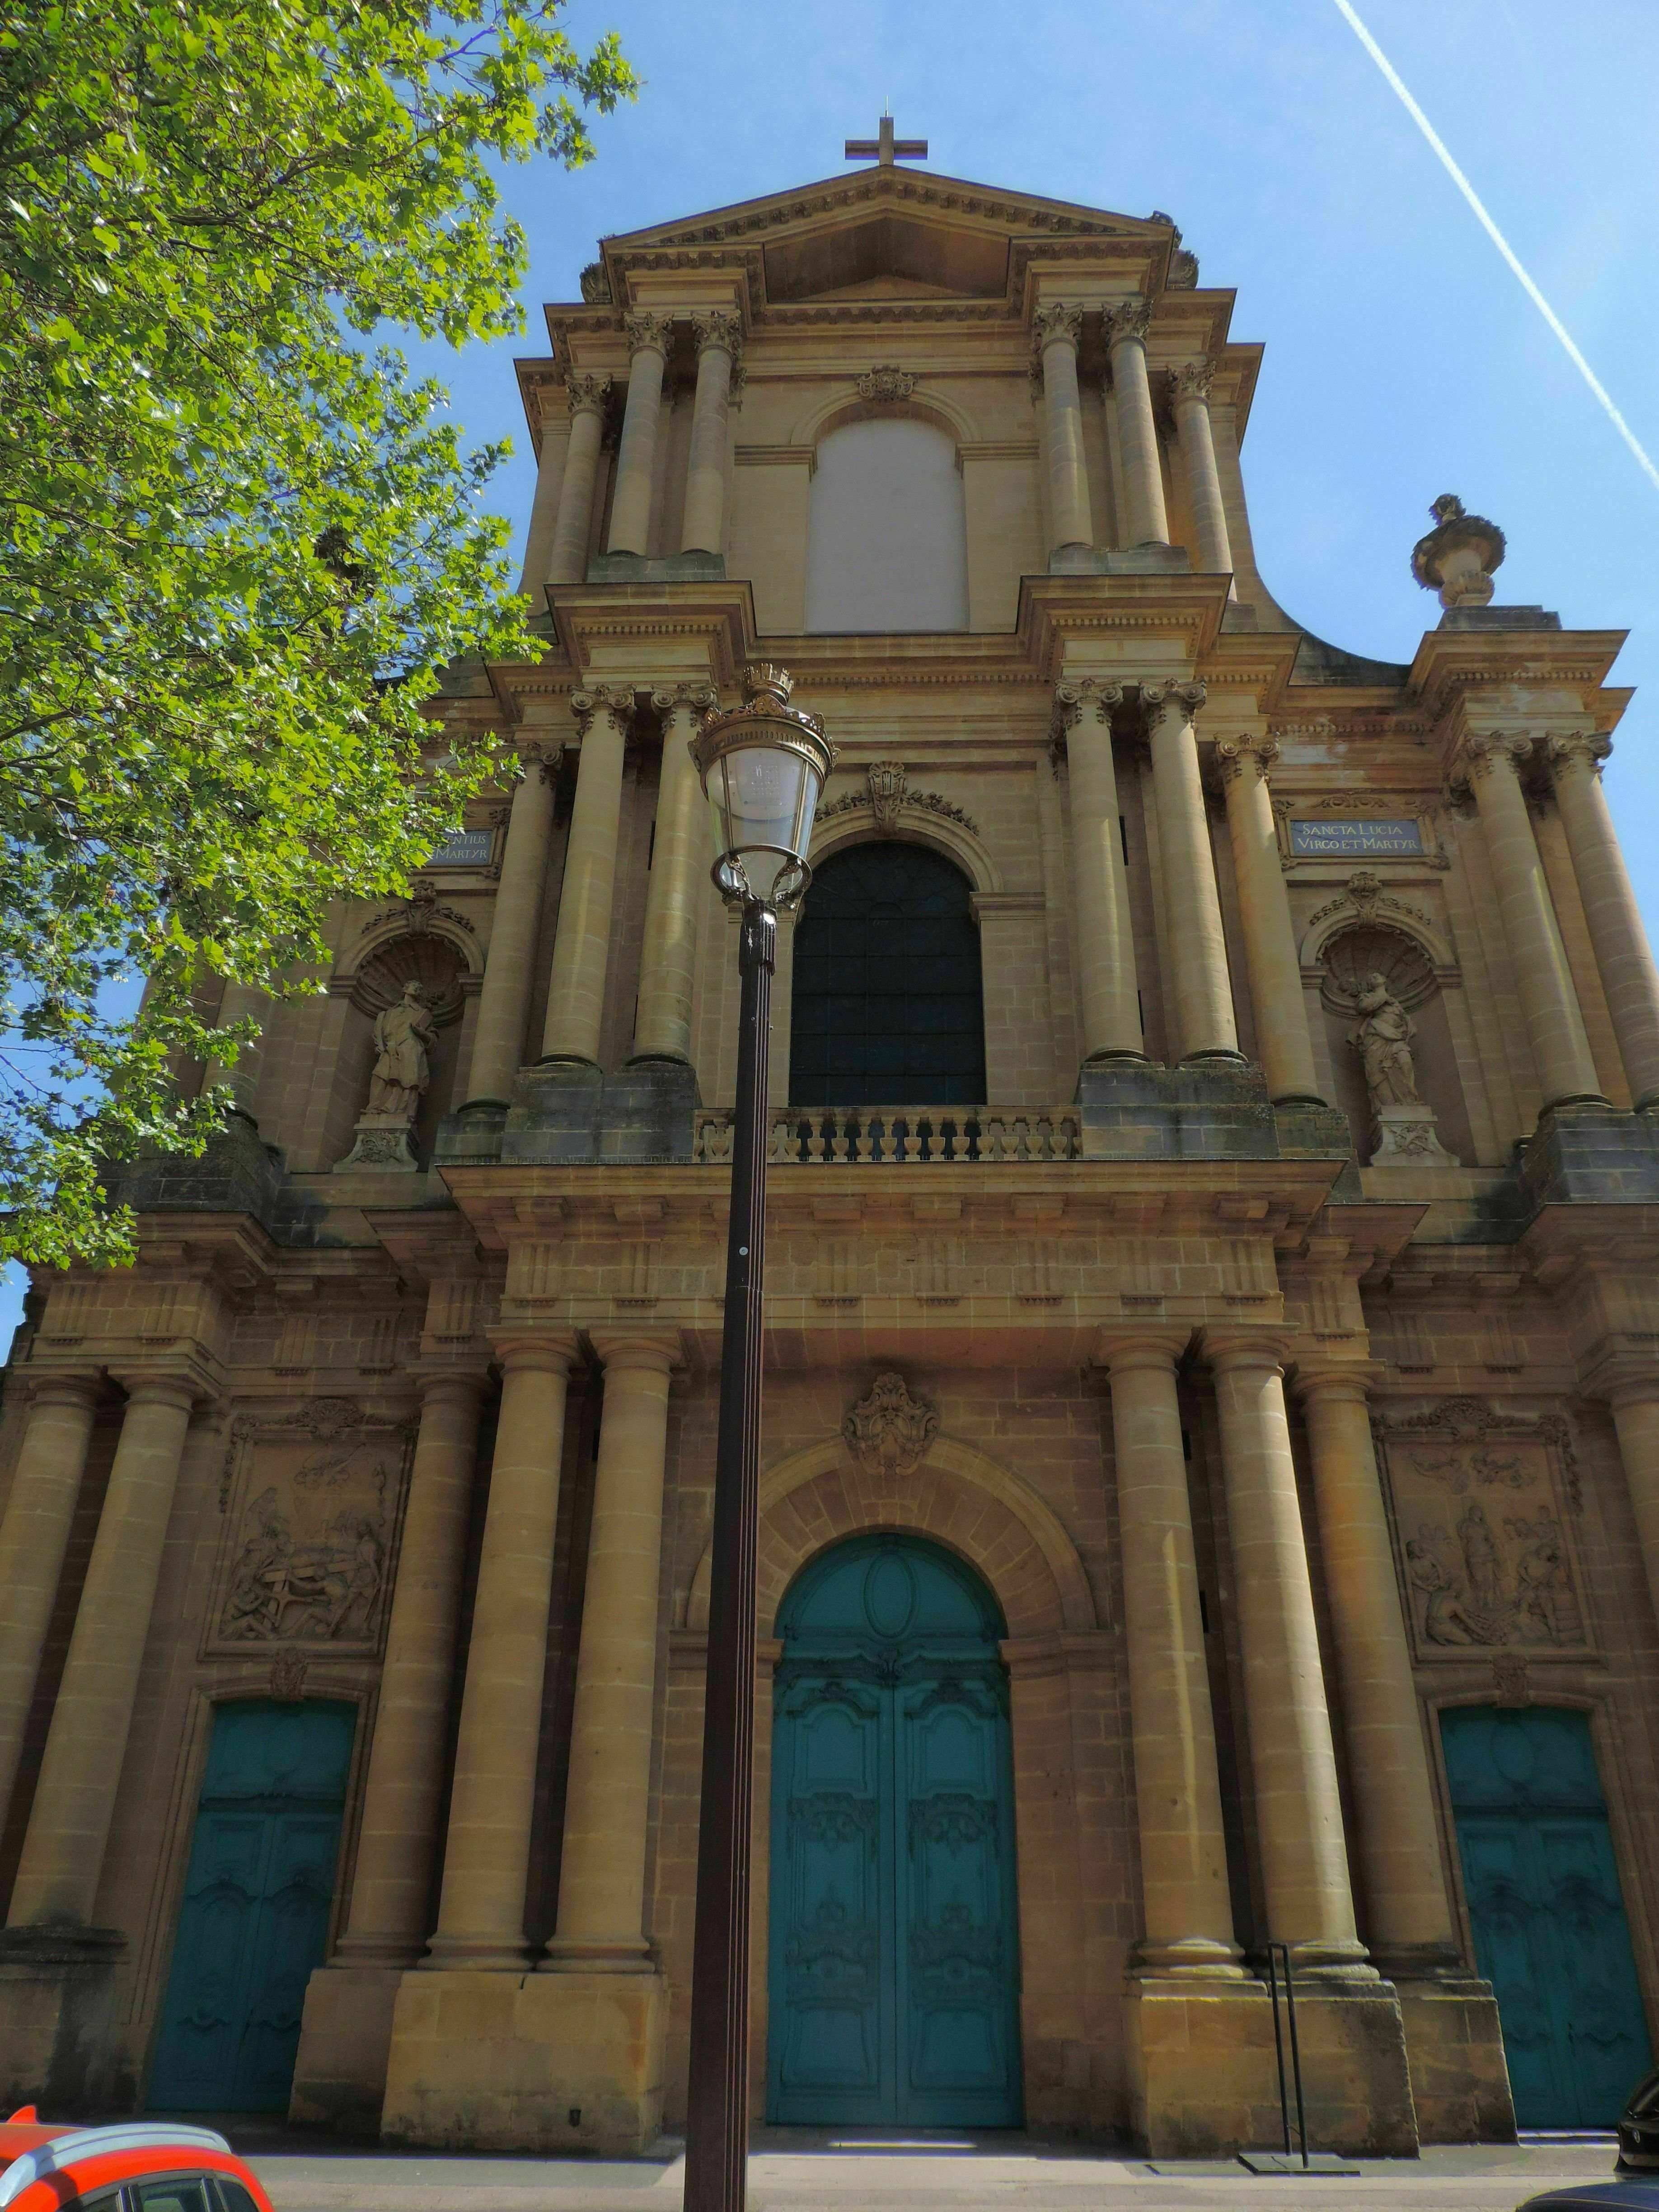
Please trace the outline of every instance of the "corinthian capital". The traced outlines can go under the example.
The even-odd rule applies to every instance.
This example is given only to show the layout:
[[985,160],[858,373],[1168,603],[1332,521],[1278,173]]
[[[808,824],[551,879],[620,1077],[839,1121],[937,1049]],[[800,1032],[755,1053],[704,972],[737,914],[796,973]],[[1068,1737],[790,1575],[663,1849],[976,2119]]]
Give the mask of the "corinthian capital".
[[1171,398],[1177,404],[1189,399],[1207,404],[1211,395],[1214,370],[1214,362],[1207,357],[1180,366],[1170,373]]
[[571,372],[564,380],[572,420],[580,412],[586,411],[603,416],[611,393],[612,380],[610,375]]
[[1549,737],[1546,744],[1547,757],[1556,778],[1579,771],[1599,778],[1602,765],[1613,750],[1611,738],[1603,733],[1582,731]]
[[570,694],[571,709],[580,734],[585,740],[597,716],[607,714],[617,728],[625,732],[633,718],[635,708],[632,688],[597,684]]
[[1040,349],[1063,339],[1075,347],[1080,336],[1083,310],[1079,305],[1053,301],[1038,307],[1034,313],[1033,325]]
[[1531,755],[1534,740],[1526,733],[1494,732],[1485,733],[1472,733],[1465,738],[1460,749],[1460,763],[1471,782],[1483,781],[1498,768],[1507,766],[1512,773],[1518,773]]
[[1114,348],[1121,341],[1131,339],[1144,341],[1149,331],[1152,311],[1151,302],[1143,297],[1125,301],[1109,311],[1103,319],[1109,346]]
[[646,310],[624,314],[623,322],[630,356],[643,350],[655,350],[665,358],[672,341],[672,317]]
[[1229,784],[1252,768],[1261,781],[1266,781],[1271,768],[1279,757],[1279,744],[1271,737],[1246,733],[1218,740],[1215,750],[1223,783]]
[[1061,682],[1054,690],[1055,719],[1067,733],[1086,717],[1109,726],[1113,709],[1122,702],[1123,693],[1121,685],[1089,677]]
[[709,346],[723,349],[735,360],[743,343],[741,317],[733,310],[708,310],[695,313],[691,318],[695,350],[700,356]]

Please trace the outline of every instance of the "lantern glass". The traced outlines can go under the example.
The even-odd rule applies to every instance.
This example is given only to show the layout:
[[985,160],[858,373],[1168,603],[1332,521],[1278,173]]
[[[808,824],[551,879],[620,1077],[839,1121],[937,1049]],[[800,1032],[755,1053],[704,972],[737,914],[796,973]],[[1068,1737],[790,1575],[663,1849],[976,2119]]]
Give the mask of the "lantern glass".
[[750,896],[772,902],[781,874],[805,860],[823,779],[817,767],[796,747],[767,741],[758,730],[756,743],[736,744],[711,765],[707,781],[719,852],[738,861]]

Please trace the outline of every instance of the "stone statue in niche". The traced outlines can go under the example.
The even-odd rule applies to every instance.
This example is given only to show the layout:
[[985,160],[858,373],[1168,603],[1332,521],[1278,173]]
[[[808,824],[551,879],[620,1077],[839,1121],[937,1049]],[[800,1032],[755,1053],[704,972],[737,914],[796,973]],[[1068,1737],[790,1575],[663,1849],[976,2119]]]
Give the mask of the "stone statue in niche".
[[431,1079],[429,1054],[436,1043],[435,1030],[420,985],[412,980],[404,984],[402,999],[377,1016],[373,1029],[377,1057],[372,1075],[368,1109],[368,1115],[412,1123]]
[[1350,1041],[1359,1053],[1373,1109],[1422,1103],[1416,1085],[1412,1046],[1417,1028],[1380,973],[1373,972],[1361,986],[1353,1002],[1360,1020],[1350,1032]]

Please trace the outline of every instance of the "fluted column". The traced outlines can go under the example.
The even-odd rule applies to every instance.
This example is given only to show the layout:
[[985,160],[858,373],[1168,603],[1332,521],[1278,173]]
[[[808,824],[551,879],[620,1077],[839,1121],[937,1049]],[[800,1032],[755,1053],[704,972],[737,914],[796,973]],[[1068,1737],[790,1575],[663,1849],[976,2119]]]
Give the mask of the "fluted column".
[[1318,1088],[1300,969],[1267,781],[1268,769],[1279,752],[1276,742],[1265,737],[1244,736],[1220,740],[1216,748],[1224,792],[1258,1048],[1271,1095],[1276,1103],[1324,1103]]
[[1357,1935],[1334,1758],[1284,1396],[1279,1346],[1271,1338],[1224,1330],[1205,1332],[1205,1346],[1214,1377],[1244,1677],[1243,1684],[1269,1936],[1293,1945],[1299,1972],[1369,1973]]
[[1036,309],[1034,320],[1042,375],[1051,550],[1092,544],[1093,532],[1078,378],[1077,355],[1082,318],[1082,307],[1053,301]]
[[547,580],[553,584],[580,583],[586,580],[596,481],[605,415],[611,387],[611,376],[573,373],[565,379],[569,406],[569,434],[556,514]]
[[92,1922],[185,1441],[198,1389],[185,1377],[149,1375],[134,1376],[58,1696],[12,1898],[8,1926],[16,1928],[53,1923],[85,1928]]
[[526,1025],[552,819],[552,761],[544,761],[534,748],[526,747],[511,805],[468,1078],[469,1104],[505,1104],[510,1101],[514,1079],[525,1056]]
[[1173,984],[1180,1059],[1239,1060],[1221,915],[1193,719],[1206,696],[1203,684],[1143,684],[1140,696],[1148,715],[1168,942],[1165,948]]
[[643,311],[623,317],[629,349],[629,375],[618,455],[607,550],[611,552],[647,554],[656,447],[664,372],[672,335],[672,317]]
[[693,315],[692,325],[698,363],[692,418],[680,550],[723,555],[727,471],[727,428],[732,373],[741,343],[741,318],[734,311],[711,311]]
[[1562,822],[1632,1103],[1638,1111],[1659,1104],[1659,977],[1601,784],[1601,766],[1612,750],[1610,738],[1586,732],[1550,738],[1547,749]]
[[1138,298],[1113,309],[1105,319],[1127,509],[1127,534],[1130,546],[1169,544],[1169,529],[1158,436],[1144,345],[1152,317],[1150,302]]
[[572,695],[571,702],[582,739],[556,927],[543,1042],[543,1059],[599,1064],[613,903],[626,733],[634,711],[631,693],[598,686]]
[[691,1017],[699,921],[711,848],[705,799],[690,745],[702,714],[718,702],[713,689],[680,686],[673,692],[653,695],[653,703],[662,717],[664,735],[653,856],[647,886],[632,1060],[690,1062]]
[[438,1924],[423,1968],[521,1969],[526,1961],[524,1917],[568,1374],[577,1348],[573,1334],[559,1331],[500,1338],[502,1390],[452,1785]]
[[1085,678],[1060,684],[1056,690],[1057,712],[1066,735],[1076,957],[1082,1012],[1085,1060],[1144,1056],[1127,892],[1121,856],[1120,810],[1113,758],[1112,711],[1123,697],[1120,686]]
[[343,1965],[408,1966],[417,1959],[426,1938],[445,1762],[446,1738],[483,1378],[476,1373],[438,1370],[422,1378],[420,1425],[413,1462],[352,1886],[349,1926],[337,1947],[336,1961]]
[[1494,733],[1466,738],[1462,757],[1486,842],[1506,939],[1529,1036],[1544,1108],[1601,1097],[1597,1077],[1517,770],[1532,750],[1526,737]]
[[1224,499],[1216,459],[1209,410],[1214,363],[1205,360],[1184,365],[1171,374],[1171,399],[1195,536],[1195,566],[1205,573],[1232,574],[1233,562]]
[[9,1801],[45,1643],[84,1473],[99,1388],[95,1375],[46,1374],[34,1382],[26,1426],[0,1532],[0,1820]]
[[1364,1371],[1302,1365],[1295,1376],[1306,1423],[1356,1811],[1372,1948],[1386,1972],[1456,1966],[1461,1958],[1444,1882],[1431,1782],[1379,1474],[1374,1455]]
[[594,1331],[592,1342],[605,1368],[605,1392],[568,1773],[556,1931],[545,1965],[556,1971],[650,1972],[644,1925],[646,1857],[659,1625],[658,1610],[670,1370],[681,1352],[677,1335]]
[[1109,1370],[1145,1931],[1137,1962],[1155,1973],[1238,1978],[1212,1717],[1205,1654],[1176,1369],[1188,1333],[1154,1331],[1103,1336],[1096,1356]]
[[1607,1391],[1644,1562],[1656,1614],[1659,1616],[1659,1375],[1616,1382]]

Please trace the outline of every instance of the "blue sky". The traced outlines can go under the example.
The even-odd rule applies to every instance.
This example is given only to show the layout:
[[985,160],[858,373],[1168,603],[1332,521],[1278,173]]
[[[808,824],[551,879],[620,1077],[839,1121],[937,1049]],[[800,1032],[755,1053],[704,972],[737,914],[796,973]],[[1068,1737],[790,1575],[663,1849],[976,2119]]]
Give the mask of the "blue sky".
[[[543,163],[508,173],[504,197],[531,240],[526,339],[453,356],[434,348],[417,358],[451,386],[457,420],[478,441],[510,430],[518,450],[496,480],[496,501],[523,538],[533,474],[511,367],[514,353],[543,351],[541,302],[572,299],[598,237],[839,173],[844,137],[869,135],[886,103],[903,133],[931,140],[929,169],[1134,214],[1168,210],[1200,258],[1203,283],[1237,289],[1233,335],[1267,348],[1243,455],[1259,561],[1271,591],[1310,629],[1361,653],[1406,662],[1437,609],[1412,580],[1407,562],[1434,495],[1453,489],[1508,534],[1498,599],[1557,609],[1568,625],[1632,631],[1612,680],[1638,686],[1606,781],[1651,928],[1659,927],[1659,493],[1641,471],[1330,0],[574,0],[566,21],[579,43],[614,25],[647,83],[637,106],[596,126],[599,161],[574,177]],[[1579,10],[1547,0],[1362,0],[1359,10],[1650,452],[1658,454],[1659,138],[1651,119],[1659,74],[1659,7],[1651,0],[1607,0]]]

